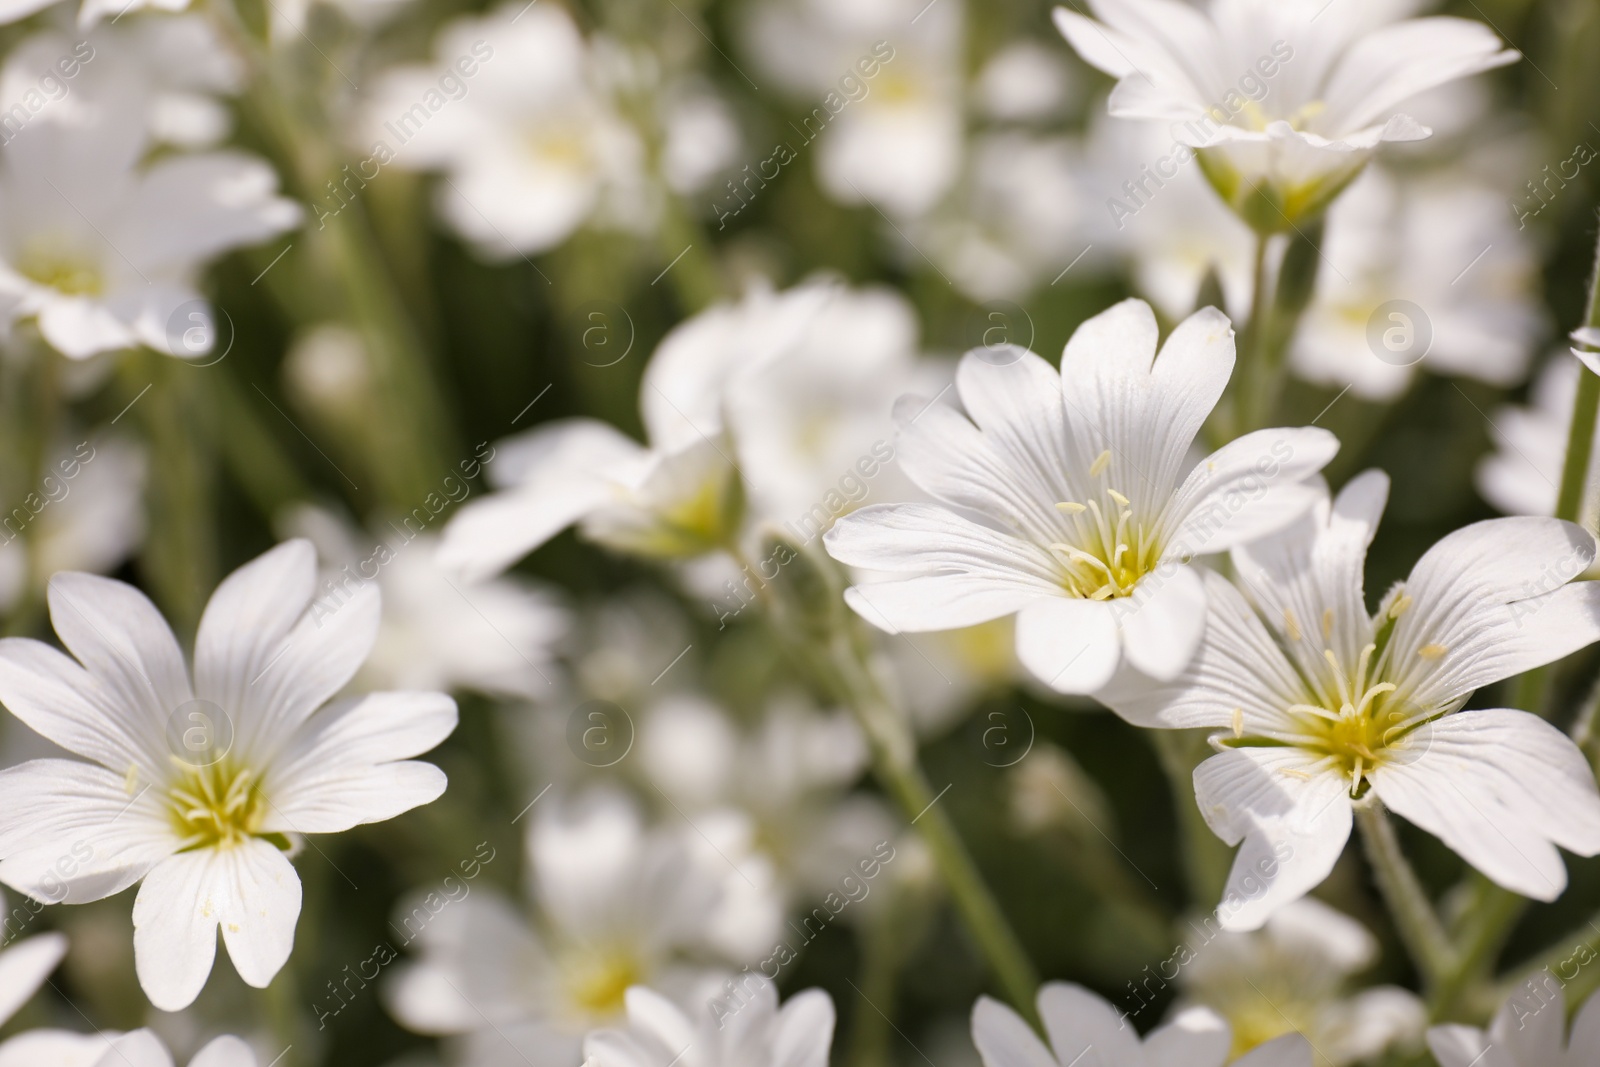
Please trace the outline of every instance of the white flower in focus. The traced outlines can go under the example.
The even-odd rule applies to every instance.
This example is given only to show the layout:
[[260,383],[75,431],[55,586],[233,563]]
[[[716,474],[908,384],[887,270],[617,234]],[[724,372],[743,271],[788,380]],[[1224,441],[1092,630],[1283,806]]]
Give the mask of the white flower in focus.
[[[1529,394],[1530,407],[1504,405],[1494,412],[1490,427],[1497,449],[1479,461],[1474,475],[1479,494],[1501,511],[1513,515],[1551,515],[1555,511],[1579,374],[1585,372],[1583,366],[1563,351],[1554,354],[1534,382]],[[1587,528],[1595,528],[1589,519],[1596,507],[1594,486],[1588,487],[1580,514]]]
[[[394,817],[440,796],[447,783],[437,767],[408,759],[439,744],[456,726],[455,704],[439,693],[377,693],[322,708],[351,679],[373,643],[380,616],[376,589],[361,589],[333,610],[315,602],[315,555],[306,541],[281,544],[230,575],[215,591],[199,624],[192,679],[176,640],[153,604],[131,585],[83,573],[57,573],[47,596],[54,628],[71,657],[37,640],[13,638],[0,642],[0,701],[33,731],[88,760],[37,759],[0,771],[0,880],[38,899],[77,904],[101,899],[143,881],[133,907],[135,961],[141,985],[154,1006],[171,1012],[191,1003],[212,971],[218,928],[238,973],[250,986],[265,987],[290,955],[301,899],[300,880],[286,854],[301,833],[334,833]],[[59,875],[59,858],[70,851],[79,862],[71,876]]]
[[1258,932],[1215,934],[1180,973],[1182,1005],[1201,1005],[1217,1011],[1232,1026],[1234,1054],[1241,1054],[1287,1032],[1304,1033],[1314,1050],[1316,1067],[1342,1067],[1372,1059],[1394,1044],[1419,1044],[1427,1018],[1426,1008],[1414,994],[1394,986],[1371,987],[1346,995],[1348,980],[1378,961],[1378,941],[1358,922],[1308,896],[1277,911]]
[[[976,1002],[972,1015],[972,1037],[985,1067],[1211,1067],[1221,1067],[1228,1059],[1231,1041],[1228,1024],[1206,1008],[1190,1009],[1142,1039],[1126,1017],[1104,999],[1076,984],[1052,982],[1041,987],[1036,1003],[1049,1041],[1048,1046],[1014,1010],[984,995]],[[1304,1037],[1289,1034],[1260,1047],[1235,1062],[1234,1067],[1311,1067],[1311,1050]]]
[[[1449,175],[1398,182],[1378,167],[1367,171],[1329,211],[1316,292],[1295,335],[1290,364],[1300,377],[1383,402],[1402,394],[1419,368],[1508,387],[1523,381],[1543,318],[1537,308],[1538,263],[1531,246],[1519,233],[1502,195],[1483,185]],[[1393,300],[1408,300],[1416,309],[1384,314],[1383,306]]]
[[1534,994],[1518,993],[1500,1007],[1487,1031],[1455,1023],[1429,1028],[1427,1045],[1441,1067],[1589,1067],[1600,1062],[1600,996],[1592,995],[1574,1017],[1569,1036],[1566,1032],[1565,998],[1559,985],[1552,982]]
[[1300,483],[1331,459],[1338,442],[1320,428],[1260,430],[1234,441],[1184,473],[1188,448],[1227,384],[1234,362],[1233,330],[1222,313],[1207,308],[1179,324],[1157,354],[1157,325],[1148,304],[1130,299],[1082,324],[1066,345],[1060,373],[1032,352],[1009,346],[971,351],[961,362],[956,385],[968,418],[949,406],[910,396],[899,401],[900,461],[909,477],[940,503],[873,504],[841,519],[825,539],[829,553],[848,565],[882,573],[847,590],[849,604],[868,621],[890,632],[955,629],[1015,614],[1017,657],[1034,676],[1059,693],[1091,693],[1106,683],[1123,660],[1153,677],[1173,678],[1190,659],[1203,629],[1205,588],[1190,558],[1234,546],[1284,525],[1312,504],[1316,491]]
[[456,581],[436,564],[438,537],[389,526],[385,539],[374,539],[327,511],[308,506],[297,509],[285,524],[284,533],[310,538],[328,569],[322,579],[323,596],[338,596],[366,582],[377,582],[385,608],[377,639],[355,682],[362,689],[476,690],[495,695],[529,697],[544,694],[554,682],[554,643],[567,632],[570,620],[552,593],[519,578],[503,577],[470,584]]
[[[14,319],[36,318],[41,333],[54,348],[72,358],[141,345],[184,358],[209,354],[215,335],[194,279],[206,262],[230,250],[263,241],[299,224],[299,206],[276,195],[277,177],[265,162],[235,151],[167,156],[145,165],[140,162],[149,146],[142,98],[107,95],[79,112],[76,121],[35,122],[0,149],[0,296]],[[203,337],[187,332],[196,321],[206,327]],[[191,303],[197,311],[180,314]]]
[[432,914],[425,907],[403,905],[394,918],[395,928],[421,952],[417,961],[404,966],[385,991],[389,1011],[407,1028],[427,1034],[460,1035],[466,1062],[502,1062],[507,1044],[535,1062],[576,1063],[586,1032],[623,1021],[625,991],[641,983],[681,996],[717,989],[728,959],[715,943],[715,931],[728,914],[729,867],[719,857],[711,867],[688,840],[695,832],[646,827],[636,806],[619,794],[596,790],[567,803],[559,795],[542,799],[529,815],[528,848],[535,921],[485,887]]
[[1288,528],[1232,554],[1244,593],[1217,575],[1207,575],[1208,615],[1204,638],[1190,666],[1168,685],[1119,680],[1099,698],[1138,726],[1221,729],[1212,742],[1220,750],[1194,772],[1197,804],[1211,828],[1228,844],[1241,844],[1221,913],[1225,928],[1249,931],[1323,881],[1344,849],[1356,804],[1380,803],[1440,839],[1495,883],[1526,896],[1553,901],[1567,884],[1558,845],[1584,856],[1600,853],[1600,792],[1584,756],[1567,736],[1534,714],[1506,709],[1459,710],[1474,690],[1562,657],[1600,638],[1600,584],[1570,583],[1595,557],[1595,539],[1574,524],[1541,517],[1478,521],[1436,543],[1369,615],[1363,597],[1363,561],[1387,497],[1387,476],[1372,470]]
[[594,83],[590,48],[564,9],[550,4],[527,7],[513,2],[481,17],[462,18],[444,27],[435,44],[436,65],[389,71],[364,107],[359,144],[377,164],[446,173],[437,190],[439,209],[449,225],[488,258],[507,259],[544,252],[558,245],[599,212],[619,185],[630,187],[643,161],[643,145]]
[[1055,9],[1056,25],[1085,62],[1119,79],[1107,105],[1112,116],[1162,122],[1176,139],[1198,150],[1200,163],[1218,194],[1257,230],[1276,233],[1320,212],[1361,170],[1382,142],[1420,140],[1432,132],[1397,108],[1424,91],[1519,59],[1483,24],[1459,18],[1436,17],[1396,20],[1410,6],[1387,0],[1364,0],[1329,5],[1320,0],[1212,0],[1203,7],[1155,0],[1089,0],[1098,22],[1061,6]]
[[708,1012],[697,1006],[688,1012],[670,999],[649,988],[637,986],[626,991],[627,1027],[593,1032],[583,1042],[584,1063],[597,1067],[700,1067],[827,1067],[836,1016],[830,996],[818,988],[797,993],[780,1006],[774,984],[752,975],[737,999],[712,1001]]

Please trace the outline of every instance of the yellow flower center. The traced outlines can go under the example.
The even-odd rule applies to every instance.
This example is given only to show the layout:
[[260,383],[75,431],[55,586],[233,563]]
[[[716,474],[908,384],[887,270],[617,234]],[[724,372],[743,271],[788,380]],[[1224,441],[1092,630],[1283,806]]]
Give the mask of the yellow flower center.
[[63,242],[52,240],[39,240],[28,243],[18,258],[17,267],[21,274],[33,281],[67,295],[99,296],[104,290],[104,279],[94,258],[72,250]]
[[626,990],[644,980],[643,968],[630,953],[614,950],[576,951],[564,961],[563,985],[572,1004],[587,1016],[602,1019],[615,1017],[624,1011]]
[[225,758],[207,766],[197,767],[180,763],[181,771],[168,790],[167,801],[173,823],[182,842],[181,850],[230,847],[260,834],[267,807],[266,797],[260,788],[260,779],[254,772]]
[[[1083,503],[1068,501],[1055,504],[1066,520],[1067,539],[1046,546],[1058,559],[1062,587],[1073,597],[1098,600],[1129,596],[1141,578],[1155,568],[1160,560],[1160,547],[1151,529],[1134,517],[1128,497],[1108,485],[1100,499],[1090,499]],[[1099,479],[1110,464],[1111,452],[1105,451],[1090,465],[1090,478]]]

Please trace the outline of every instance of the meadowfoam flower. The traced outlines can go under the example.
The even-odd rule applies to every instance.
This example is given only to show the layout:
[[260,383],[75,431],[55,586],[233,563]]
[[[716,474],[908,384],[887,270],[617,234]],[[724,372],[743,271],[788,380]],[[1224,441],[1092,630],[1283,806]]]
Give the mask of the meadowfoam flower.
[[204,263],[230,250],[260,242],[298,225],[302,214],[297,204],[277,196],[277,176],[261,159],[231,151],[166,156],[147,164],[141,162],[149,147],[144,96],[107,94],[69,116],[31,124],[0,149],[0,197],[5,223],[0,229],[0,301],[13,319],[35,319],[46,342],[73,359],[141,345],[184,358],[209,354],[217,332],[194,278]]
[[683,832],[645,825],[637,807],[621,795],[598,790],[569,801],[554,795],[537,802],[527,838],[535,923],[490,889],[480,889],[434,914],[408,903],[394,916],[395,929],[421,952],[385,990],[389,1010],[402,1025],[417,1032],[451,1036],[466,1063],[508,1063],[508,1048],[537,1062],[577,1063],[585,1033],[623,1021],[625,992],[641,983],[685,998],[716,993],[730,957],[715,945],[717,928],[730,914],[728,860],[696,851],[705,843],[686,826]]
[[1487,1031],[1463,1025],[1449,1024],[1432,1027],[1427,1034],[1427,1045],[1441,1067],[1589,1067],[1600,1062],[1600,996],[1592,995],[1574,1017],[1569,1035],[1566,1031],[1565,996],[1560,985],[1552,979],[1536,992],[1518,992],[1498,1010]]
[[[43,901],[81,903],[101,899],[142,881],[133,909],[135,963],[141,984],[155,1007],[175,1011],[193,1002],[213,967],[218,927],[238,974],[250,985],[265,988],[289,956],[301,902],[300,880],[287,854],[303,834],[333,833],[393,817],[439,797],[446,785],[439,768],[409,759],[439,744],[456,725],[456,705],[441,693],[378,693],[322,707],[353,676],[373,643],[380,617],[377,589],[364,587],[334,609],[315,610],[316,559],[309,542],[291,540],[237,570],[216,589],[199,624],[192,679],[176,640],[153,604],[131,585],[87,574],[57,573],[47,591],[51,619],[70,657],[37,640],[13,638],[0,642],[0,701],[35,732],[88,760],[36,759],[0,772],[0,880]],[[61,874],[60,858],[73,856],[72,874]]]
[[[1041,987],[1036,1004],[1049,1041],[1048,1047],[1015,1011],[986,996],[979,999],[972,1012],[972,1037],[985,1067],[1166,1067],[1221,1067],[1228,1058],[1232,1038],[1228,1024],[1206,1008],[1189,1009],[1141,1040],[1133,1026],[1104,999],[1076,984],[1053,982]],[[1286,1035],[1258,1048],[1233,1063],[1235,1067],[1311,1067],[1311,1048],[1302,1036]]]
[[1566,735],[1531,713],[1503,709],[1459,710],[1474,690],[1563,657],[1600,637],[1600,584],[1570,583],[1595,557],[1595,540],[1577,525],[1553,519],[1522,517],[1483,521],[1458,530],[1434,545],[1369,615],[1363,597],[1363,561],[1387,497],[1387,476],[1372,470],[1289,528],[1232,554],[1243,592],[1215,574],[1207,576],[1209,611],[1204,640],[1192,663],[1169,685],[1120,680],[1099,697],[1139,726],[1222,728],[1213,743],[1220,751],[1195,770],[1196,801],[1212,830],[1230,844],[1243,843],[1232,872],[1222,920],[1229,929],[1256,929],[1278,908],[1303,895],[1327,877],[1349,836],[1354,808],[1379,802],[1438,837],[1491,880],[1526,896],[1553,901],[1567,884],[1558,845],[1584,856],[1600,853],[1600,795],[1585,757]]
[[1276,911],[1261,930],[1248,933],[1218,933],[1194,952],[1194,957],[1180,973],[1181,1005],[1210,1007],[1231,1025],[1236,1056],[1290,1031],[1305,1034],[1313,1048],[1316,1067],[1340,1067],[1370,1060],[1395,1044],[1420,1045],[1427,1010],[1414,993],[1389,985],[1345,993],[1351,978],[1376,963],[1380,945],[1362,924],[1309,896]]
[[827,1067],[835,1022],[834,1005],[826,992],[814,988],[797,993],[780,1006],[774,984],[750,975],[737,998],[713,1002],[710,1011],[687,1012],[670,999],[642,985],[631,988],[626,992],[627,1028],[596,1031],[585,1038],[583,1045],[584,1062],[598,1067],[668,1067],[679,1062],[686,1067]]
[[1122,660],[1154,677],[1171,678],[1189,661],[1203,630],[1205,589],[1190,557],[1228,548],[1278,528],[1313,504],[1315,491],[1300,483],[1329,461],[1338,445],[1331,434],[1316,428],[1259,430],[1236,440],[1185,472],[1186,453],[1229,379],[1234,361],[1233,331],[1224,315],[1207,308],[1178,325],[1157,356],[1157,325],[1148,304],[1130,299],[1081,325],[1066,346],[1060,373],[1033,353],[1011,346],[974,350],[961,361],[955,386],[969,418],[947,405],[911,397],[898,403],[900,461],[908,476],[938,502],[871,505],[841,519],[824,541],[836,560],[890,576],[857,584],[845,594],[854,610],[890,633],[953,629],[1015,614],[1017,657],[1037,678],[1061,693],[1090,693],[1106,683]]
[[1488,27],[1465,19],[1438,17],[1393,21],[1404,6],[1381,0],[1328,4],[1320,0],[1214,0],[1203,8],[1154,0],[1089,0],[1096,21],[1063,7],[1055,8],[1055,24],[1084,61],[1119,79],[1107,106],[1114,117],[1163,121],[1175,138],[1196,151],[1201,166],[1221,197],[1255,228],[1264,232],[1280,232],[1321,211],[1362,169],[1382,142],[1426,139],[1432,131],[1396,109],[1425,90],[1515,61],[1519,54],[1506,48]]

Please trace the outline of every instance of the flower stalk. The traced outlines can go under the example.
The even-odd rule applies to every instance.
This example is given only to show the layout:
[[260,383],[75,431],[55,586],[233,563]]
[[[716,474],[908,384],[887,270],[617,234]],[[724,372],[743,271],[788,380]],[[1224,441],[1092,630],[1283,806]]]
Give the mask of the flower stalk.
[[1397,836],[1384,808],[1375,796],[1370,796],[1366,803],[1355,805],[1355,816],[1375,878],[1400,936],[1429,989],[1439,988],[1444,978],[1460,966],[1457,953],[1415,873],[1401,851]]

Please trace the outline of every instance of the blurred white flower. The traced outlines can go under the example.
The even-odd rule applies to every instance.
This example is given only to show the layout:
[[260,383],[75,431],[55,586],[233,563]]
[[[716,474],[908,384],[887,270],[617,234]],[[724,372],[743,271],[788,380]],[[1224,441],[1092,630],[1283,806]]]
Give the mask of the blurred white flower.
[[[54,1067],[174,1067],[174,1059],[162,1040],[150,1029],[141,1029],[125,1033],[101,1031],[92,1035],[50,1030],[37,1030],[24,1033],[0,1046],[0,1067],[33,1067],[44,1064]],[[189,1060],[189,1067],[258,1067],[257,1058],[245,1042],[230,1034],[212,1039]]]
[[931,209],[957,179],[963,146],[965,14],[962,3],[945,0],[926,6],[918,0],[874,0],[846,4],[833,0],[763,0],[750,15],[744,38],[763,70],[794,95],[814,106],[798,124],[799,140],[790,143],[798,153],[814,143],[817,178],[825,194],[844,204],[869,203],[895,217],[917,217]]
[[[1524,380],[1542,319],[1535,298],[1538,268],[1532,249],[1518,231],[1503,194],[1448,173],[1401,183],[1375,167],[1356,180],[1329,212],[1316,293],[1297,332],[1290,364],[1300,376],[1371,399],[1391,400],[1404,391],[1418,367],[1508,387]],[[1398,319],[1384,313],[1386,303],[1400,299],[1420,310],[1400,309]]]
[[730,106],[708,86],[696,80],[663,91],[661,124],[664,137],[660,164],[662,177],[674,194],[687,195],[703,191],[714,177],[731,166],[741,145],[739,128]]
[[739,902],[728,899],[728,862],[717,856],[711,864],[693,846],[694,833],[646,827],[636,806],[620,794],[599,789],[568,801],[555,795],[538,802],[528,834],[531,892],[536,918],[532,923],[501,897],[483,888],[429,918],[428,910],[400,908],[394,926],[420,948],[420,958],[402,969],[385,993],[390,1010],[405,1027],[427,1034],[463,1035],[464,1061],[471,1064],[515,1063],[524,1055],[549,1063],[575,1063],[586,1032],[622,1021],[626,990],[641,983],[682,996],[718,990],[728,956],[716,943],[716,927]]
[[305,506],[289,515],[283,532],[310,539],[327,569],[322,576],[322,588],[343,590],[375,581],[381,591],[384,609],[375,645],[355,678],[358,688],[444,690],[467,688],[495,695],[530,697],[543,693],[553,684],[554,662],[553,644],[566,634],[570,620],[554,595],[523,579],[504,577],[471,584],[456,581],[436,563],[438,537],[393,527],[382,539],[372,539],[326,510]]
[[1249,933],[1217,933],[1180,973],[1181,1004],[1206,1006],[1218,1012],[1231,1026],[1235,1056],[1284,1034],[1297,1031],[1309,1038],[1317,1067],[1342,1067],[1373,1058],[1396,1044],[1419,1045],[1428,1014],[1416,995],[1394,986],[1371,987],[1346,995],[1348,980],[1377,961],[1379,947],[1375,938],[1358,922],[1309,896],[1276,911],[1261,930]]
[[[1221,1067],[1228,1058],[1231,1041],[1228,1023],[1203,1007],[1185,1011],[1141,1040],[1136,1030],[1104,999],[1076,984],[1050,982],[1039,990],[1037,1006],[1049,1040],[1048,1047],[1014,1010],[986,996],[978,999],[972,1014],[972,1035],[985,1067],[1069,1067],[1081,1063],[1107,1067]],[[1235,1062],[1234,1067],[1311,1067],[1311,1050],[1304,1037],[1289,1034],[1260,1047]]]
[[[1480,494],[1500,511],[1515,515],[1553,515],[1564,464],[1578,378],[1584,367],[1563,350],[1554,354],[1534,382],[1529,394],[1530,407],[1507,405],[1497,408],[1490,422],[1496,450],[1479,461],[1475,471],[1475,482]],[[1597,506],[1595,486],[1588,486],[1580,516],[1587,520]],[[1587,528],[1594,528],[1592,521],[1585,521]],[[1600,450],[1600,440],[1591,454]]]
[[0,148],[0,297],[13,319],[36,317],[41,334],[59,351],[72,358],[141,345],[182,357],[209,353],[215,330],[197,347],[182,335],[197,317],[208,321],[193,275],[210,259],[292,229],[301,219],[299,206],[276,195],[277,175],[260,159],[232,151],[164,157],[146,165],[140,162],[149,146],[142,98],[109,94],[89,102],[72,116],[32,124]]
[[372,165],[445,172],[437,191],[440,212],[451,227],[490,259],[509,259],[545,251],[562,243],[587,221],[605,222],[607,200],[627,190],[636,196],[644,149],[636,132],[623,121],[595,83],[590,47],[560,6],[509,3],[484,16],[459,19],[445,26],[434,44],[435,64],[389,71],[364,105],[358,138]]
[[975,80],[974,91],[979,108],[987,118],[1002,122],[1045,121],[1056,117],[1068,102],[1073,88],[1071,74],[1056,50],[1032,39],[1020,39],[1006,45],[987,60]]
[[1329,5],[1321,0],[1213,0],[1203,8],[1154,0],[1089,0],[1098,22],[1065,8],[1055,8],[1056,25],[1084,61],[1119,79],[1108,104],[1112,116],[1166,122],[1175,138],[1197,150],[1204,172],[1222,197],[1259,231],[1277,233],[1322,210],[1361,170],[1382,142],[1420,140],[1432,132],[1397,108],[1427,89],[1517,60],[1490,29],[1475,21],[1442,17],[1405,19],[1412,5],[1394,0],[1359,0]]
[[1516,994],[1499,1009],[1487,1031],[1459,1024],[1445,1024],[1428,1029],[1427,1045],[1441,1067],[1589,1067],[1600,1062],[1600,996],[1592,995],[1574,1017],[1569,1036],[1566,1032],[1565,996],[1559,986],[1539,990],[1539,996]]
[[1459,529],[1433,546],[1369,616],[1363,597],[1363,562],[1388,494],[1387,476],[1369,470],[1285,530],[1232,553],[1244,593],[1216,574],[1207,575],[1208,617],[1201,646],[1189,667],[1168,685],[1126,678],[1098,696],[1135,725],[1229,730],[1212,740],[1219,750],[1194,775],[1197,804],[1212,830],[1231,846],[1242,842],[1220,914],[1226,929],[1251,930],[1325,880],[1345,847],[1356,805],[1380,803],[1433,834],[1495,882],[1524,896],[1553,901],[1567,884],[1558,845],[1584,856],[1600,853],[1600,794],[1585,756],[1566,735],[1532,713],[1506,709],[1459,710],[1474,690],[1555,660],[1600,639],[1600,583],[1569,583],[1595,556],[1595,539],[1575,524],[1544,518],[1491,519]]
[[[374,642],[380,611],[376,589],[361,589],[332,608],[315,594],[315,555],[307,542],[282,544],[231,574],[216,590],[201,618],[192,680],[176,640],[155,606],[133,586],[80,572],[55,575],[48,596],[55,632],[76,660],[37,640],[13,638],[0,642],[0,698],[11,712],[42,736],[90,760],[36,759],[0,772],[0,880],[39,899],[76,904],[105,898],[143,880],[133,908],[135,960],[141,985],[154,1006],[171,1012],[192,1003],[212,969],[219,927],[237,972],[250,986],[265,987],[288,958],[301,902],[300,880],[286,854],[300,834],[341,832],[359,824],[385,820],[439,797],[446,783],[438,767],[408,759],[441,743],[457,723],[454,702],[438,693],[380,693],[318,710],[349,681]],[[65,876],[61,860],[70,854],[74,870]]]
[[957,370],[957,391],[971,421],[950,407],[909,396],[898,404],[901,463],[910,478],[941,503],[873,504],[841,519],[826,537],[827,550],[844,564],[890,574],[849,588],[846,600],[866,620],[890,632],[954,629],[1016,613],[1017,656],[1035,677],[1060,693],[1091,693],[1107,682],[1123,660],[1156,677],[1176,677],[1200,641],[1206,592],[1189,559],[1276,530],[1312,504],[1316,492],[1300,482],[1320,469],[1338,447],[1333,435],[1316,428],[1261,430],[1236,440],[1182,476],[1190,446],[1232,374],[1233,330],[1221,312],[1207,308],[1178,325],[1157,356],[1157,325],[1148,304],[1130,299],[1079,326],[1065,348],[1060,372],[1033,353],[1011,346],[973,350]]
[[0,612],[13,609],[32,583],[41,593],[49,576],[61,571],[109,572],[119,566],[144,538],[144,485],[147,465],[144,449],[133,440],[113,437],[57,450],[37,491],[26,497],[12,511],[0,517],[0,535],[7,538],[0,546]]
[[719,1004],[710,1012],[687,1012],[669,998],[641,985],[627,990],[627,1027],[593,1032],[583,1042],[584,1063],[600,1067],[670,1067],[681,1062],[685,1067],[827,1067],[836,1017],[830,996],[820,989],[807,989],[789,998],[780,1009],[774,984],[752,977],[746,997],[734,1008]]

